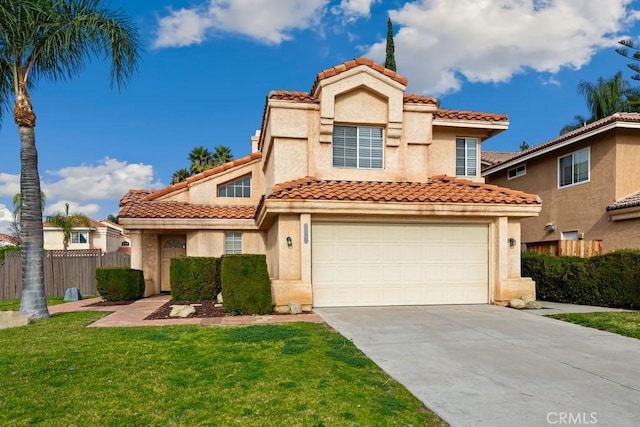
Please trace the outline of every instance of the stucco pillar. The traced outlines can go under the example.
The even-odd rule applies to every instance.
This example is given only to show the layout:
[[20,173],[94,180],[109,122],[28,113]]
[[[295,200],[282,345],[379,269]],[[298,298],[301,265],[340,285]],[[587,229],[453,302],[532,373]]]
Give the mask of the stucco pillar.
[[300,214],[300,223],[301,229],[300,234],[301,236],[300,249],[301,281],[302,283],[311,284],[311,214]]
[[526,294],[535,297],[535,282],[529,278],[522,278],[520,271],[520,220],[515,218],[501,217],[496,220],[493,246],[496,254],[495,260],[496,266],[496,276],[493,289],[493,302],[499,304],[506,304],[510,299],[519,298]]
[[131,243],[131,268],[141,270],[143,269],[142,246],[142,230],[133,230],[129,232]]

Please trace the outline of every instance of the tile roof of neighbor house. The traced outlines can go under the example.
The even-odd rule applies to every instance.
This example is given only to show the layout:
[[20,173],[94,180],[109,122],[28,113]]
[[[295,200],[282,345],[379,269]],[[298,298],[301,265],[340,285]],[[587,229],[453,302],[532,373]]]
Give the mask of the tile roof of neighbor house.
[[520,152],[507,152],[485,151],[481,151],[481,161],[489,163],[492,165],[506,161],[516,156]]
[[640,206],[640,191],[639,191],[621,199],[612,204],[608,205],[606,208],[607,211],[609,211],[626,208]]
[[9,243],[13,245],[17,245],[19,241],[17,239],[10,235],[2,233],[0,233],[0,242],[4,242]]
[[483,183],[474,182],[469,180],[442,175],[433,177],[427,182],[379,182],[357,181],[324,180],[308,177],[276,185],[267,199],[300,200],[328,200],[351,201],[396,202],[467,203],[510,204],[541,204],[540,199],[535,195]]
[[582,127],[536,146],[524,151],[518,152],[511,157],[496,163],[487,169],[491,169],[501,164],[523,157],[528,156],[544,149],[548,148],[589,132],[606,126],[612,123],[621,122],[640,123],[640,113],[632,113],[618,112],[605,118],[586,125]]

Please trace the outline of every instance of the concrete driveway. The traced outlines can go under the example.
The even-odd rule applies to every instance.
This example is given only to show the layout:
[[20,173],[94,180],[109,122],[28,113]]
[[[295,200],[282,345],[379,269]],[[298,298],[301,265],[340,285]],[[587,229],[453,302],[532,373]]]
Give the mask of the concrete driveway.
[[428,407],[454,426],[534,426],[555,425],[640,426],[640,341],[551,319],[512,309],[488,305],[449,306],[332,308],[314,309],[326,322],[345,336],[391,376],[404,385]]

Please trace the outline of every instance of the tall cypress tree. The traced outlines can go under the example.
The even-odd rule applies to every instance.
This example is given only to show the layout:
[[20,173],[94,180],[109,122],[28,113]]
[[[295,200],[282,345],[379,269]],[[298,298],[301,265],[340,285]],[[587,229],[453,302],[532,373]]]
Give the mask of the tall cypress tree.
[[385,68],[396,71],[395,53],[395,49],[393,35],[393,27],[392,22],[390,18],[388,18],[388,27],[386,47],[386,53]]

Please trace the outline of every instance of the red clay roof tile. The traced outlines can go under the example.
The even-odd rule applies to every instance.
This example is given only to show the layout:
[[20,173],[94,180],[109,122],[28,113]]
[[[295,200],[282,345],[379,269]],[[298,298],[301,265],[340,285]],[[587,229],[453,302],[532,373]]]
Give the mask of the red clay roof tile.
[[324,180],[308,177],[276,185],[267,199],[296,200],[341,200],[364,201],[413,202],[450,203],[520,204],[540,204],[539,197],[535,195],[483,183],[474,182],[469,180],[442,175],[433,177],[427,182],[380,182]]
[[508,121],[508,116],[504,114],[487,113],[481,112],[457,110],[439,109],[434,114],[434,119],[460,120],[483,121]]
[[318,73],[316,78],[309,93],[315,95],[316,90],[321,80],[334,76],[343,72],[361,65],[367,66],[389,77],[399,83],[406,86],[408,82],[407,78],[398,74],[394,71],[390,70],[368,58],[356,58],[356,59],[348,61],[325,70]]
[[119,218],[189,219],[251,219],[255,216],[256,206],[221,206],[199,205],[177,202],[147,201],[131,203],[121,207],[119,214]]
[[428,104],[432,104],[437,106],[439,102],[437,98],[426,96],[414,94],[405,94],[403,97],[403,102],[405,103]]
[[614,210],[627,208],[632,207],[640,206],[640,191],[623,198],[611,204],[606,207],[606,211],[610,211]]

